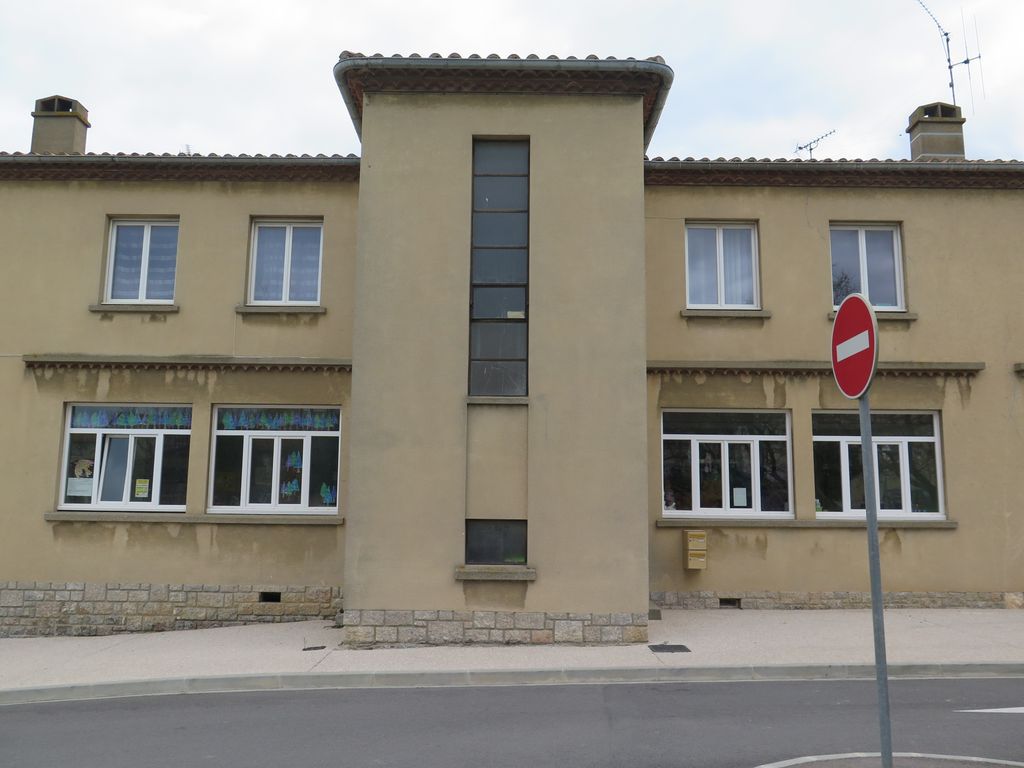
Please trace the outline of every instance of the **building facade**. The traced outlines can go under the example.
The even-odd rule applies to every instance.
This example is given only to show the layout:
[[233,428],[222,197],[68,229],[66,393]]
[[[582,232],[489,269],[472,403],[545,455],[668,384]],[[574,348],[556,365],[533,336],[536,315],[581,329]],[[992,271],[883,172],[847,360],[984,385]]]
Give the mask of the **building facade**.
[[864,291],[879,310],[881,365],[873,390],[884,586],[892,604],[1022,607],[1024,520],[1008,490],[1022,437],[1018,291],[1024,168],[1016,163],[965,161],[959,109],[930,104],[911,115],[912,161],[644,160],[673,76],[662,60],[378,57],[344,53],[334,73],[362,142],[361,157],[219,157],[85,154],[88,115],[80,103],[58,96],[37,101],[31,154],[0,154],[0,196],[8,331],[0,359],[0,390],[11,404],[0,454],[9,495],[0,509],[0,633],[89,634],[340,616],[348,643],[643,642],[651,606],[840,607],[868,605],[866,547],[856,412],[834,387],[828,363],[830,316],[847,292]]

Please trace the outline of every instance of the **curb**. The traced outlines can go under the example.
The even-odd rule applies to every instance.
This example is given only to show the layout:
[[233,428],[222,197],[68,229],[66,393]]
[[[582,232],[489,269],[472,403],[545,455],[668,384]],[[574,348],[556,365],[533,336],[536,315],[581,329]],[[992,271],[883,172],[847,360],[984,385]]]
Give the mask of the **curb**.
[[[875,679],[875,666],[868,664],[840,665],[777,665],[679,668],[645,667],[497,670],[484,669],[453,671],[289,673],[146,679],[99,683],[16,688],[0,690],[0,706],[155,695],[340,689],[595,684],[845,680]],[[894,679],[1024,677],[1024,663],[974,663],[970,664],[898,664],[889,666],[889,678]]]

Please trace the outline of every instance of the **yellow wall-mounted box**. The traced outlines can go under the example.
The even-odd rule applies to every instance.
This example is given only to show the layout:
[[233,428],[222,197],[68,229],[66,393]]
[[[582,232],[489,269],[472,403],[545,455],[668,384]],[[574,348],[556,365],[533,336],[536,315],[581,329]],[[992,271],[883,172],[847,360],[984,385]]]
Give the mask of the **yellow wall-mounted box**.
[[707,568],[707,532],[703,530],[688,530],[684,532],[684,554],[687,570],[702,570]]
[[687,553],[686,564],[686,570],[703,570],[707,568],[707,551],[692,551]]

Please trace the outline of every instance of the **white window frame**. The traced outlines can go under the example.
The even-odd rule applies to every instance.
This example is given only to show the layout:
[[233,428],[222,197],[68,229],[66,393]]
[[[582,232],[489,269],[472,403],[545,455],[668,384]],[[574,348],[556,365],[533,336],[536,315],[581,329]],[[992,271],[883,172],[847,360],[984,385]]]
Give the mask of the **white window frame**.
[[[874,468],[876,496],[880,487],[879,474],[878,447],[882,445],[895,445],[899,446],[902,509],[898,510],[882,510],[878,501],[877,517],[881,520],[946,520],[941,433],[940,412],[902,411],[876,411],[871,415],[930,415],[933,420],[933,436],[887,436],[873,437],[875,452]],[[911,504],[909,466],[909,447],[911,443],[933,444],[935,448],[936,472],[939,512],[913,512]],[[812,427],[812,442],[836,442],[840,444],[840,456],[842,476],[842,491],[843,511],[816,511],[817,519],[866,520],[866,510],[853,508],[851,504],[849,461],[850,448],[861,449],[861,434],[846,436],[814,436]],[[843,413],[849,415],[850,411],[833,411],[815,410],[813,414]]]
[[[341,408],[335,405],[249,404],[220,404],[213,408],[213,428],[211,432],[209,483],[207,505],[209,513],[224,514],[236,514],[311,515],[334,516],[340,514],[341,478],[341,445],[342,417]],[[281,439],[303,440],[304,469],[309,467],[309,458],[311,454],[311,438],[315,437],[334,437],[338,438],[337,496],[333,507],[313,507],[308,505],[310,476],[309,471],[302,471],[301,499],[307,500],[305,504],[279,504]],[[338,429],[301,431],[295,430],[229,430],[218,427],[220,410],[233,408],[256,410],[267,409],[333,409],[338,411]],[[234,436],[243,438],[240,502],[238,506],[215,506],[213,502],[217,436]],[[274,439],[273,472],[271,484],[271,504],[251,504],[249,500],[252,444],[253,439]]]
[[[176,218],[158,219],[146,219],[112,218],[110,222],[106,272],[104,284],[104,304],[127,304],[170,305],[174,303],[177,290],[178,247],[180,240],[176,243],[175,258],[175,275],[173,296],[169,299],[150,299],[145,297],[149,267],[151,230],[153,226],[177,226],[180,239],[180,221]],[[112,298],[115,263],[115,254],[118,228],[122,226],[144,226],[138,295],[136,298]]]
[[[58,509],[65,510],[84,510],[118,512],[186,512],[186,505],[159,505],[162,477],[163,439],[165,435],[188,436],[191,444],[192,429],[109,428],[71,427],[72,409],[77,406],[112,407],[181,408],[193,409],[191,403],[172,404],[130,403],[96,403],[79,402],[67,404],[66,408]],[[134,462],[136,437],[156,437],[151,495],[152,500],[148,502],[121,502],[101,501],[100,496],[107,467],[105,461],[101,464],[104,443],[108,437],[128,437],[129,445],[122,498],[129,498],[132,469]],[[96,436],[93,465],[94,469],[91,503],[67,503],[67,477],[71,438],[72,434],[92,434]]]
[[[836,222],[831,222],[829,228],[829,261],[830,296],[834,297],[832,278],[833,267],[831,245],[831,233],[836,230],[858,231],[858,248],[860,279],[860,292],[867,298],[870,294],[870,287],[868,283],[868,276],[866,246],[866,231],[884,231],[892,233],[897,305],[876,306],[875,310],[889,312],[907,312],[904,286],[901,229],[900,224],[875,224]],[[833,303],[833,309],[837,311],[838,305]]]
[[[684,231],[685,268],[686,286],[686,305],[688,309],[698,309],[748,310],[755,311],[761,309],[758,240],[758,227],[756,221],[697,221],[686,221]],[[751,252],[753,288],[753,302],[749,304],[729,304],[724,301],[725,289],[724,248],[723,231],[728,229],[749,230],[751,238]],[[716,246],[717,294],[720,300],[715,303],[694,303],[690,301],[690,269],[689,232],[690,228],[699,229],[716,229]]]
[[[247,303],[252,306],[320,306],[323,292],[323,268],[324,232],[323,219],[254,219],[252,223],[250,241],[249,274],[247,294]],[[315,227],[320,230],[317,279],[317,296],[315,301],[293,301],[288,299],[290,287],[291,257],[293,232],[296,227],[304,228]],[[284,262],[281,300],[255,300],[256,276],[256,265],[259,231],[261,227],[282,227],[286,228]]]
[[[689,518],[784,519],[794,519],[792,420],[790,412],[785,410],[761,409],[753,410],[664,408],[659,417],[661,424],[661,441],[660,445],[662,514],[664,518]],[[664,413],[697,413],[701,412],[760,415],[767,414],[784,414],[786,423],[786,435],[730,435],[665,433]],[[760,462],[759,442],[786,442],[789,511],[761,511]],[[691,483],[691,497],[695,502],[693,510],[672,510],[664,508],[664,452],[666,441],[690,441]],[[695,503],[700,499],[699,462],[698,443],[719,443],[722,447],[721,459],[722,467],[722,492],[723,506],[719,508],[698,508]],[[751,488],[752,504],[750,508],[735,508],[731,506],[728,459],[726,445],[730,443],[744,443],[751,446]]]

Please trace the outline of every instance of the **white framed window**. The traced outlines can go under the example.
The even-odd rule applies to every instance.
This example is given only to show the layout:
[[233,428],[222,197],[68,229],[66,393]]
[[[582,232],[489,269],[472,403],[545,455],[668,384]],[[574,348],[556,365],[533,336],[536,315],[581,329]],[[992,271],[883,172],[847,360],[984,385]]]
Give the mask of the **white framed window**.
[[276,221],[260,220],[253,223],[248,302],[253,305],[320,305],[322,256],[322,221]]
[[137,220],[113,220],[111,224],[104,298],[105,303],[138,303],[173,304],[174,296],[179,226],[176,220],[141,221]]
[[338,509],[340,438],[340,409],[320,406],[222,406],[215,409],[209,509],[218,513],[336,514]]
[[760,305],[759,291],[756,224],[748,223],[687,222],[686,227],[686,261],[687,307],[697,309],[758,309]]
[[[872,429],[875,448],[875,469],[879,519],[945,519],[938,413],[889,413],[871,413]],[[865,507],[859,414],[847,412],[820,412],[812,414],[816,509],[818,518],[845,518],[864,519]]]
[[762,411],[666,410],[662,415],[663,516],[668,517],[724,517],[792,518],[792,505],[790,416],[786,412]]
[[153,511],[168,512],[185,511],[191,424],[191,407],[183,405],[144,405],[72,404],[67,409],[63,461],[64,470],[61,485],[61,509],[87,509],[109,511]]
[[848,294],[857,292],[865,294],[876,309],[895,311],[905,311],[901,250],[899,228],[895,225],[873,225],[831,224],[830,229],[830,246],[832,277],[833,305],[837,307]]

